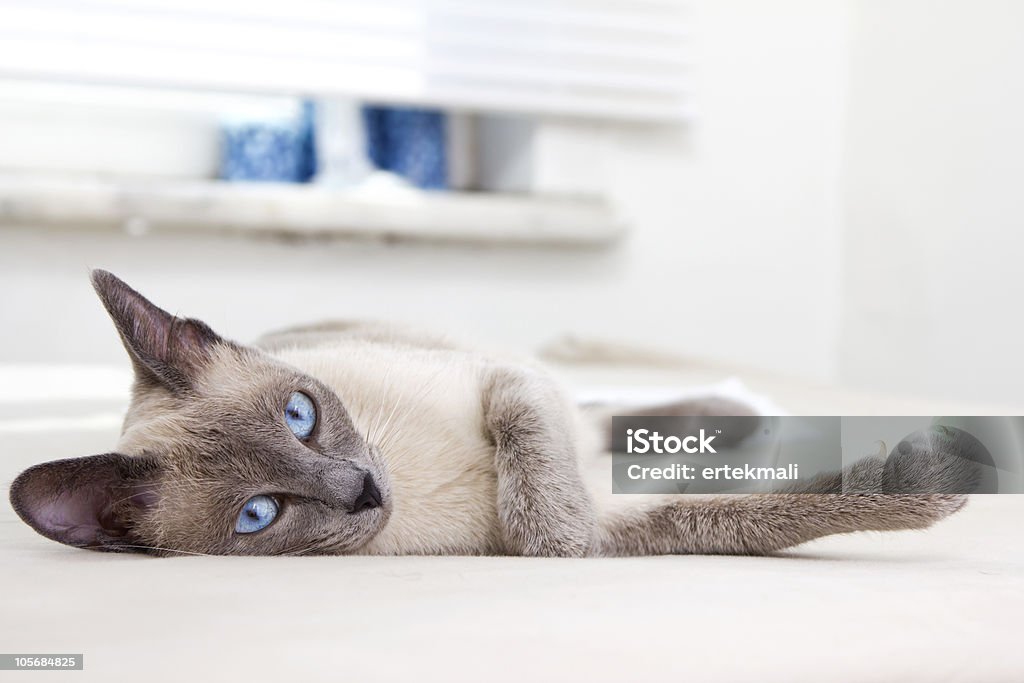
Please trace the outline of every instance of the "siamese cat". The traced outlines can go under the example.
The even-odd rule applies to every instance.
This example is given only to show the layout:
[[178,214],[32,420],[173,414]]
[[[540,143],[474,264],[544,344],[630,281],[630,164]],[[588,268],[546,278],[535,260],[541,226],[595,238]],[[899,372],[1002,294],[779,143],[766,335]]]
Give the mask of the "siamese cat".
[[[80,548],[172,554],[494,554],[565,557],[665,554],[765,554],[827,535],[864,530],[922,529],[960,509],[967,498],[943,487],[943,450],[956,451],[938,432],[921,443],[901,443],[900,459],[871,458],[783,493],[702,498],[611,495],[611,458],[605,453],[607,422],[615,408],[582,410],[537,366],[459,347],[444,340],[378,325],[320,324],[269,334],[250,347],[224,339],[202,322],[168,315],[109,272],[96,270],[91,279],[135,367],[133,394],[116,452],[38,464],[19,475],[9,490],[13,507],[23,520],[48,539]],[[751,414],[744,407],[712,399],[634,411],[639,415]],[[895,479],[931,485],[929,495],[886,495]]]

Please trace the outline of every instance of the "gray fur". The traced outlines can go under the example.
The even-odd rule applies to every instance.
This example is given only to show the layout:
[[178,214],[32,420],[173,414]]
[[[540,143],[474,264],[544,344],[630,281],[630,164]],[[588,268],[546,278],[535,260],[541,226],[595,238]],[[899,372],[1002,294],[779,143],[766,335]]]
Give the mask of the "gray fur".
[[603,527],[596,554],[608,556],[662,554],[767,554],[828,535],[858,531],[889,531],[925,528],[963,507],[967,497],[958,495],[928,495],[894,496],[863,494],[760,494],[725,497],[712,501],[670,503],[642,511],[631,511],[618,516]]
[[566,437],[573,427],[569,416],[561,410],[564,403],[556,398],[557,391],[548,380],[514,368],[493,369],[483,390],[484,412],[487,428],[495,446],[495,465],[498,477],[498,509],[507,550],[515,554],[537,556],[581,557],[592,553],[598,518],[580,475],[572,439]]

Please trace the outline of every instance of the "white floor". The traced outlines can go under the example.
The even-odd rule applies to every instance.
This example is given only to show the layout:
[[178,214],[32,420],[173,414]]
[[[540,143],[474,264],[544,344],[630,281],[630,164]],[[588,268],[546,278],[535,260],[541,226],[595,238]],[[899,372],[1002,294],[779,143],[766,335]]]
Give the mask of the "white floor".
[[[534,681],[939,681],[1024,681],[1024,532],[1024,496],[976,497],[965,511],[928,531],[832,537],[772,558],[672,557],[581,561],[510,558],[158,558],[110,555],[67,549],[37,536],[6,506],[0,507],[0,651],[84,654],[85,673],[5,674],[4,680],[85,680]],[[44,460],[106,451],[114,444],[119,400],[107,396],[89,400],[0,402],[0,482],[9,483],[21,468]]]

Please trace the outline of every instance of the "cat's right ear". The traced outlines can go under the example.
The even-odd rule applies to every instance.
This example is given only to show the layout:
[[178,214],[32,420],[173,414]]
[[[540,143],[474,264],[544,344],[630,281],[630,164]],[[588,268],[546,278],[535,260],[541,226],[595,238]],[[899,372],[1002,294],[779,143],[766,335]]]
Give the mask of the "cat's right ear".
[[157,465],[146,458],[111,453],[49,462],[30,467],[16,478],[10,489],[10,501],[17,514],[36,531],[47,538],[72,546],[106,551],[145,550],[146,546],[137,534],[137,522],[140,516],[157,503]]
[[188,390],[194,378],[210,359],[215,347],[220,344],[229,344],[199,320],[176,317],[156,306],[113,274],[103,270],[93,270],[91,276],[94,288],[113,321],[134,365],[137,379],[144,384],[159,384],[175,391]]

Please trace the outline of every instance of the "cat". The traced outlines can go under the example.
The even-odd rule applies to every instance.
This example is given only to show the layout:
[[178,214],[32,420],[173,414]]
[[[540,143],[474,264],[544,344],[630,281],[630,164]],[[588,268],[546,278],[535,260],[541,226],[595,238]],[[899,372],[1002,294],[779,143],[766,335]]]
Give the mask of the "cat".
[[[867,458],[842,473],[819,477],[786,493],[700,498],[611,495],[610,457],[606,453],[607,420],[616,407],[579,408],[539,366],[461,347],[444,339],[383,325],[328,323],[274,332],[247,346],[222,338],[203,322],[171,316],[107,271],[96,270],[91,281],[115,325],[135,369],[132,397],[116,452],[44,463],[22,472],[11,486],[10,499],[18,515],[44,537],[80,548],[172,554],[495,554],[562,557],[668,554],[767,554],[826,535],[863,530],[921,529],[962,508],[967,497],[950,493],[886,496],[885,458]],[[718,398],[649,408],[636,414],[750,414],[749,409]],[[903,461],[902,478],[933,479],[938,466],[927,455]]]

